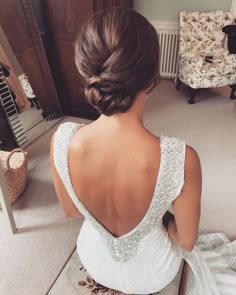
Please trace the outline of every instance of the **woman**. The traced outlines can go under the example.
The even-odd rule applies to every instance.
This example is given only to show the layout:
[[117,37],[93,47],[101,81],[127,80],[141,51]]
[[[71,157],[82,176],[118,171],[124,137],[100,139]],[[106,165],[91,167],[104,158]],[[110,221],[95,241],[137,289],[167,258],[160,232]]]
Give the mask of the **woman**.
[[[91,17],[77,40],[75,57],[78,70],[85,83],[85,94],[88,102],[101,113],[99,119],[89,125],[83,126],[73,123],[63,123],[53,137],[51,149],[51,158],[56,191],[62,204],[67,203],[67,215],[77,215],[79,210],[85,219],[78,238],[77,245],[78,253],[84,266],[93,279],[104,286],[130,294],[148,294],[160,291],[174,279],[184,258],[190,267],[185,286],[181,289],[183,293],[201,295],[236,294],[236,272],[232,270],[232,265],[223,256],[231,252],[231,260],[235,259],[235,243],[230,243],[225,236],[216,234],[200,236],[197,243],[201,193],[201,171],[199,159],[196,151],[178,138],[164,136],[156,137],[143,126],[143,114],[144,104],[159,80],[159,49],[156,31],[146,19],[134,11],[121,8],[114,8],[99,12]],[[174,216],[167,211],[172,203]]]

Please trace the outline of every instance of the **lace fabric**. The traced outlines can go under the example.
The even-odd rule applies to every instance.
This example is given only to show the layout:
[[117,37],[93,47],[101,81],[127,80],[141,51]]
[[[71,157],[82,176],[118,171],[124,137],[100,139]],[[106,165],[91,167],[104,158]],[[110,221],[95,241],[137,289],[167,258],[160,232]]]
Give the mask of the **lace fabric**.
[[160,227],[162,224],[160,221],[174,199],[178,194],[183,185],[184,179],[183,170],[184,172],[184,161],[185,155],[184,142],[179,140],[175,137],[160,136],[161,150],[161,158],[160,167],[152,201],[146,214],[140,223],[130,232],[120,237],[115,237],[100,224],[89,212],[80,201],[73,188],[70,177],[68,163],[68,149],[70,141],[74,133],[81,125],[73,123],[64,123],[59,128],[56,134],[54,149],[54,158],[55,166],[61,178],[68,193],[71,197],[75,205],[86,219],[88,221],[94,226],[103,237],[111,255],[115,261],[122,262],[126,262],[137,254],[139,242],[156,227]]
[[54,163],[60,177],[70,197],[85,219],[77,241],[77,250],[81,260],[86,269],[95,281],[107,287],[129,294],[147,294],[159,292],[172,281],[178,272],[182,259],[186,260],[190,267],[190,271],[187,286],[186,295],[236,295],[236,241],[231,242],[225,235],[220,233],[200,235],[192,252],[187,252],[172,241],[171,241],[165,228],[162,224],[162,217],[171,204],[179,195],[184,184],[185,142],[175,137],[160,136],[161,150],[161,161],[154,194],[149,209],[141,222],[130,232],[120,237],[115,237],[102,226],[89,212],[80,201],[73,188],[70,177],[68,163],[68,149],[70,141],[74,133],[81,125],[73,123],[64,123],[59,127],[55,137],[54,146]]

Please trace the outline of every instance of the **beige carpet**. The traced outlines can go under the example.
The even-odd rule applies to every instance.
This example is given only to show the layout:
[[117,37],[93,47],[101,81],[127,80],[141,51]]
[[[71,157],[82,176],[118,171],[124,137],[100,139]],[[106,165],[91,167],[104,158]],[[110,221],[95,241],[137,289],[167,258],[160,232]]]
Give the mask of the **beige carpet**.
[[10,233],[8,225],[5,221],[2,211],[0,211],[0,253],[1,257],[0,278],[0,295],[41,295],[46,293],[73,252],[75,248],[76,241],[81,225],[81,220],[74,218],[66,218],[63,213],[60,207],[53,187],[49,159],[49,148],[51,138],[54,128],[40,138],[27,148],[29,159],[29,176],[26,190],[24,194],[13,206],[13,210],[18,230],[17,234],[13,235]]
[[[64,284],[63,289],[56,286],[63,282],[63,268],[74,251],[81,223],[77,218],[65,218],[58,203],[53,186],[49,163],[49,145],[53,129],[31,145],[28,149],[30,163],[29,168],[29,179],[26,191],[13,207],[16,223],[19,230],[17,235],[11,235],[0,211],[0,251],[1,255],[0,282],[0,295],[45,295],[50,288],[52,294],[66,295],[75,294],[84,295],[76,290],[72,294],[67,291],[72,290],[70,284]],[[212,91],[201,91],[197,97],[201,101],[193,105],[188,105],[186,97],[186,89],[176,92],[173,81],[163,81],[147,103],[145,113],[145,125],[155,134],[177,135],[184,139],[198,151],[202,162],[203,180],[202,213],[200,228],[201,232],[223,231],[231,238],[236,238],[236,149],[236,116],[235,101],[229,100],[229,89],[223,88]],[[76,265],[76,256],[72,256],[67,265],[75,275],[71,286],[77,286],[76,273],[78,269]],[[176,295],[177,289],[173,284],[173,290],[163,291],[160,295]],[[67,119],[86,123],[90,121],[77,118]],[[71,265],[73,258],[75,263]]]
[[145,124],[149,130],[156,134],[176,135],[184,139],[186,143],[194,147],[199,154],[201,160],[203,179],[202,206],[202,213],[200,227],[201,232],[223,231],[231,238],[236,238],[236,165],[236,100],[229,100],[230,90],[228,87],[211,90],[200,90],[196,97],[196,104],[190,105],[187,103],[188,91],[187,87],[182,87],[180,92],[176,91],[173,81],[162,81],[160,87],[156,89],[151,98],[147,103],[145,115]]

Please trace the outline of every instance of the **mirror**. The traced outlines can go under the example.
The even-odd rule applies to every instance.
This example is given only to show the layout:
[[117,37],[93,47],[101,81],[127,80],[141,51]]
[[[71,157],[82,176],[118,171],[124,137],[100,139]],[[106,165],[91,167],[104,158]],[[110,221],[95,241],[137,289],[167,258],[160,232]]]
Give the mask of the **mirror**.
[[1,111],[5,112],[9,127],[11,130],[15,139],[16,145],[23,147],[43,133],[36,127],[43,127],[38,125],[45,120],[50,126],[50,121],[57,118],[54,114],[50,114],[46,119],[41,107],[39,99],[35,94],[33,89],[27,76],[22,69],[21,65],[13,51],[9,42],[1,26],[0,27],[0,103]]

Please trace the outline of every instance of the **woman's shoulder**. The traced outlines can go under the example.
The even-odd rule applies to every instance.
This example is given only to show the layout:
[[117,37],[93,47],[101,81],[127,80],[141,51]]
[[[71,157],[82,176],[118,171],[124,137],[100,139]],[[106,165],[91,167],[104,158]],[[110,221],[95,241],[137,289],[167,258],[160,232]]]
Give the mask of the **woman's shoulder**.
[[188,145],[186,145],[185,159],[186,167],[187,171],[189,169],[199,169],[201,167],[200,160],[199,156],[197,152],[192,146]]
[[53,140],[55,140],[55,138],[60,138],[62,137],[66,138],[66,137],[71,135],[75,131],[81,127],[85,125],[84,124],[73,122],[62,122],[57,128],[52,137]]
[[67,133],[72,129],[78,128],[84,125],[84,124],[79,123],[75,122],[73,122],[67,121],[69,122],[64,122],[59,125],[55,133],[61,132],[66,133]]
[[82,124],[74,122],[63,122],[58,126],[56,130],[53,134],[51,140],[51,149],[52,151],[55,147],[56,146],[60,147],[63,144],[61,143],[65,144],[68,140],[68,144],[70,140],[75,131],[79,129],[80,127],[84,125],[85,124]]
[[181,153],[185,157],[185,161],[187,165],[187,166],[194,165],[198,164],[200,161],[199,156],[195,148],[188,144],[187,144],[183,138],[175,136],[163,135],[160,136],[160,138],[163,151],[164,150],[168,153],[172,154],[174,152]]
[[181,138],[176,136],[165,135],[161,135],[160,138],[160,140],[162,151],[167,153],[168,154],[181,153],[185,153],[186,149],[186,145],[185,141]]

